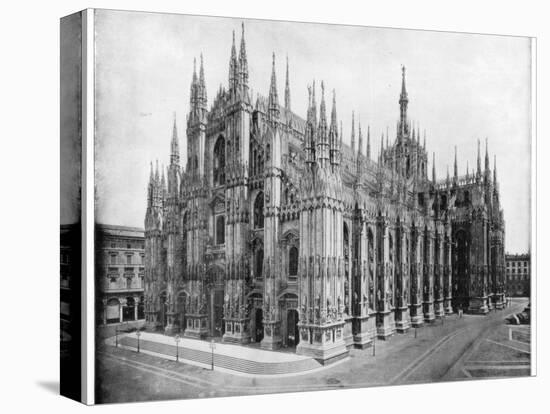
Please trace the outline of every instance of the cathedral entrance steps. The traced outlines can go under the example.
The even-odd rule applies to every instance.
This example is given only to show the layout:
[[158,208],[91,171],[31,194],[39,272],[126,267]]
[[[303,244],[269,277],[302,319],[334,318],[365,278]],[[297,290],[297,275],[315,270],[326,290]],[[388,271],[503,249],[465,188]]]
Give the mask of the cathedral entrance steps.
[[[247,347],[216,343],[216,348],[214,352],[214,362],[215,368],[220,368],[237,373],[253,375],[287,375],[298,374],[318,369],[323,366],[313,359],[288,353],[265,351]],[[212,353],[209,342],[181,338],[178,350],[179,359],[196,363],[206,366],[210,366],[212,362]],[[174,359],[176,354],[176,346],[172,337],[156,334],[142,333],[140,340],[140,350],[146,352]],[[119,339],[119,344],[130,349],[137,349],[137,338],[134,333]]]

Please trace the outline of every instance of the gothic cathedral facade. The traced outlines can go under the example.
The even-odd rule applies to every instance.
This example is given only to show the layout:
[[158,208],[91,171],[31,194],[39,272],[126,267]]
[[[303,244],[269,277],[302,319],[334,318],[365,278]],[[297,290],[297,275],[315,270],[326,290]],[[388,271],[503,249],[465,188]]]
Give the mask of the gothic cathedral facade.
[[468,312],[483,314],[504,306],[504,219],[500,206],[496,164],[491,173],[487,147],[483,169],[478,140],[477,169],[459,177],[455,147],[454,174],[438,181],[434,164],[429,178],[427,146],[407,117],[408,99],[404,67],[399,102],[400,113],[394,138],[382,135],[380,152],[371,157],[370,127],[366,133],[366,152],[360,122],[356,133],[354,120],[351,126],[351,146],[342,142],[342,125],[338,123],[334,90],[329,115],[325,99],[325,86],[321,83],[319,108],[314,81],[310,86],[306,120],[292,112],[288,64],[287,60],[284,104],[279,104],[274,55],[268,97],[251,98],[244,26],[238,55],[234,35],[230,55],[228,88],[219,88],[208,110],[202,55],[198,76],[195,68],[192,79],[186,135],[187,157],[185,168],[181,166],[178,132],[174,118],[170,162],[166,169],[151,166],[145,222],[145,311],[147,328],[198,338],[221,336],[224,341],[238,343],[261,342],[261,348],[296,347],[296,352],[329,364],[348,354],[349,347],[368,348],[375,336],[381,339],[433,321],[460,308]]

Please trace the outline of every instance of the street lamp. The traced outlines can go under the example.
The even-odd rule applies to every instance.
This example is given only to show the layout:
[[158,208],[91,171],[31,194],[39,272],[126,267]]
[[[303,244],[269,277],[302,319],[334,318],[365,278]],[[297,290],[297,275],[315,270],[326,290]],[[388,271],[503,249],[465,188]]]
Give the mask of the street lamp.
[[137,343],[137,351],[139,354],[140,350],[140,341],[141,331],[139,329],[136,331]]
[[176,335],[174,338],[174,339],[176,343],[176,362],[179,362],[179,343],[181,339],[179,335]]
[[212,338],[210,345],[211,351],[212,349],[211,358],[211,369],[213,372],[214,368],[214,350],[216,346],[216,345],[213,339]]
[[118,347],[118,326],[115,326],[115,347]]

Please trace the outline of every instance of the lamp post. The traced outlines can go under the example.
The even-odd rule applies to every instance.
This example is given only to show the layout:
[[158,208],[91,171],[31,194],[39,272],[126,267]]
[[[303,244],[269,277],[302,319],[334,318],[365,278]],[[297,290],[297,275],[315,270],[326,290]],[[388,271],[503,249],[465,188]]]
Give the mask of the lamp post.
[[140,350],[140,341],[141,331],[139,329],[136,331],[137,343],[137,351],[139,354]]
[[210,345],[211,351],[212,349],[211,358],[211,369],[213,372],[214,368],[214,350],[216,346],[216,345],[213,339],[212,338]]
[[118,326],[115,326],[115,347],[118,347]]
[[176,362],[179,362],[179,343],[181,339],[179,335],[176,335],[174,338],[174,339],[176,343]]

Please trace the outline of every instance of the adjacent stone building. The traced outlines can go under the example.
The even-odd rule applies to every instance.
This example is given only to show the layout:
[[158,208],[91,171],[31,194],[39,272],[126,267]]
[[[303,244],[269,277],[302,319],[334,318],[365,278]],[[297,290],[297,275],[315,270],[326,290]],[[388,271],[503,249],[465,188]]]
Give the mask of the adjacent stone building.
[[168,169],[151,166],[145,222],[145,313],[148,328],[193,337],[222,336],[224,341],[241,343],[260,342],[263,348],[296,347],[296,352],[328,363],[346,355],[350,347],[369,347],[375,335],[382,339],[449,314],[459,306],[472,313],[487,313],[492,306],[503,307],[505,225],[500,205],[496,166],[491,171],[487,149],[483,165],[479,142],[475,171],[459,176],[456,149],[453,174],[438,180],[433,160],[430,171],[425,138],[407,117],[409,99],[403,67],[395,136],[382,135],[379,154],[371,154],[371,131],[353,120],[349,127],[351,146],[342,142],[342,124],[338,122],[336,91],[326,92],[324,83],[308,85],[308,108],[298,108],[306,117],[299,116],[291,106],[290,74],[287,60],[283,104],[279,100],[274,54],[267,98],[259,94],[254,100],[250,89],[244,27],[238,54],[234,35],[230,55],[227,86],[216,91],[212,105],[208,108],[204,66],[201,55],[199,72],[193,71],[186,133],[187,161],[182,168],[177,126],[174,120]]
[[143,282],[145,272],[144,231],[138,228],[100,224],[96,226],[96,257],[97,286],[98,290],[96,307],[97,325],[103,325],[141,320],[145,318],[144,313]]
[[524,297],[529,297],[530,295],[531,272],[530,265],[530,254],[506,254],[505,258],[506,264],[506,292],[507,296]]

